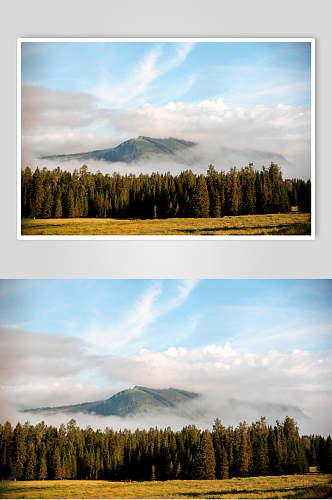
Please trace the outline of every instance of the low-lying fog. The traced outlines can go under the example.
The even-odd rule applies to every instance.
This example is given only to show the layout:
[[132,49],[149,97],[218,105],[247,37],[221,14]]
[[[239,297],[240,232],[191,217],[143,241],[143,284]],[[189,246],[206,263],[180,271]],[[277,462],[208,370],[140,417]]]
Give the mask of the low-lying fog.
[[241,422],[245,421],[249,423],[259,420],[261,416],[266,416],[268,424],[275,424],[276,420],[283,421],[287,415],[295,419],[300,429],[301,434],[312,433],[313,427],[317,427],[317,432],[327,435],[330,431],[329,426],[323,416],[318,412],[314,415],[307,416],[299,407],[282,404],[266,403],[259,401],[242,401],[234,399],[223,399],[222,394],[214,395],[203,395],[196,400],[179,406],[175,409],[155,409],[149,413],[132,415],[127,417],[111,416],[102,416],[94,414],[81,413],[51,414],[20,412],[12,408],[10,421],[13,425],[18,421],[23,422],[28,421],[34,425],[43,420],[50,425],[58,426],[63,423],[67,423],[71,418],[75,419],[78,425],[82,428],[89,426],[95,429],[104,429],[108,427],[118,430],[126,428],[132,430],[139,429],[147,429],[151,427],[165,428],[169,426],[174,430],[181,430],[185,425],[195,424],[199,429],[212,428],[215,418],[219,418],[225,426],[236,426]]
[[269,167],[272,162],[277,163],[281,168],[284,178],[310,178],[310,167],[308,164],[303,170],[303,164],[299,165],[287,159],[282,155],[274,152],[253,150],[247,148],[242,150],[238,150],[226,147],[217,147],[212,144],[210,145],[197,145],[177,155],[157,157],[153,159],[138,161],[130,163],[116,162],[109,162],[101,160],[87,159],[73,159],[69,160],[43,159],[28,155],[23,156],[22,161],[22,169],[29,165],[32,169],[45,167],[51,170],[59,166],[61,169],[73,172],[75,169],[79,170],[83,164],[87,165],[90,172],[94,173],[99,171],[104,174],[108,173],[111,175],[115,172],[123,174],[132,174],[139,175],[140,173],[149,174],[156,172],[162,173],[170,172],[174,175],[178,174],[182,171],[190,169],[195,173],[206,173],[209,164],[213,164],[218,171],[222,170],[226,171],[235,166],[239,169],[253,162],[255,169],[259,170],[264,166]]

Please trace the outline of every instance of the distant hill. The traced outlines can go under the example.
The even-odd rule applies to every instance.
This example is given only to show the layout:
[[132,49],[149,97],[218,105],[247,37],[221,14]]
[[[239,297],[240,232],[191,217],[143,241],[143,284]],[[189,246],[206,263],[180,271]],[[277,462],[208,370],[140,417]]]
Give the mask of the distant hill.
[[122,391],[105,400],[84,403],[73,405],[54,407],[48,407],[24,410],[25,412],[34,413],[50,414],[61,413],[93,413],[106,416],[115,415],[123,417],[137,413],[148,413],[154,410],[163,408],[174,409],[178,406],[197,398],[199,394],[173,388],[163,389],[151,389],[146,387],[136,386],[133,388]]
[[41,159],[49,159],[62,161],[66,161],[74,159],[85,160],[102,160],[110,162],[119,162],[130,163],[135,161],[151,159],[157,156],[170,156],[181,153],[188,148],[192,147],[197,143],[174,138],[161,139],[141,136],[137,138],[130,139],[113,148],[80,153],[61,155],[42,156]]

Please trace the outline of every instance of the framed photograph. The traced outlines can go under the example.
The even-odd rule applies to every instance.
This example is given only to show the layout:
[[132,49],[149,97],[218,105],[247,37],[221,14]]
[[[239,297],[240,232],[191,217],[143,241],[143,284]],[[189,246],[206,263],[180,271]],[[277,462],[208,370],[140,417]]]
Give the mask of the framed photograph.
[[168,499],[183,498],[330,498],[332,491],[331,477],[332,459],[331,421],[332,403],[331,383],[332,373],[332,280],[241,280],[144,280],[90,279],[31,280],[0,280],[0,357],[1,377],[0,406],[0,498],[119,498]]
[[22,38],[17,41],[17,97],[18,103],[17,144],[17,238],[22,239],[269,239],[292,239],[311,240],[315,238],[315,40],[311,38]]

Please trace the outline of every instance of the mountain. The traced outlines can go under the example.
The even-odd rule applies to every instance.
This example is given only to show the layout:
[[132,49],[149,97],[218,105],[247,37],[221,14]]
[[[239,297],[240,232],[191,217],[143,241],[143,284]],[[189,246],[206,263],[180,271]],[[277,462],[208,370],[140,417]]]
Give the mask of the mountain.
[[130,139],[113,148],[73,154],[61,155],[42,156],[41,159],[49,159],[63,161],[74,160],[72,159],[87,160],[91,159],[98,160],[102,160],[110,162],[120,162],[129,163],[140,160],[145,160],[153,158],[157,156],[167,156],[178,155],[185,150],[195,145],[197,143],[174,138],[160,139],[140,136],[137,138]]
[[54,407],[48,407],[24,410],[25,412],[34,413],[52,414],[59,413],[93,413],[106,416],[115,415],[123,417],[138,413],[147,413],[157,409],[176,409],[177,406],[188,402],[195,398],[199,397],[199,394],[173,388],[163,389],[151,389],[146,387],[136,386],[134,388],[121,391],[108,399],[94,402],[88,402],[74,405]]

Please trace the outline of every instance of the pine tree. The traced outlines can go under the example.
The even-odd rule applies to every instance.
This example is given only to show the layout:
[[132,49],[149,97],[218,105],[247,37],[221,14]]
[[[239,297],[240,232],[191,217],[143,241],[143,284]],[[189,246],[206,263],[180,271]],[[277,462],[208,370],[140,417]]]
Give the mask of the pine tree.
[[162,218],[168,218],[169,216],[169,209],[170,199],[169,192],[166,185],[164,184],[162,188],[158,202],[159,212],[159,217]]
[[275,429],[269,428],[268,435],[268,445],[269,467],[269,475],[279,475],[283,473],[282,457],[282,453],[280,441],[278,432],[276,427]]
[[224,449],[226,448],[222,448],[221,452],[220,463],[220,479],[227,479],[229,476],[229,463],[226,450]]
[[302,474],[306,473],[309,471],[307,457],[304,449],[304,445],[302,441],[298,440],[296,444],[296,457],[297,473]]
[[44,442],[40,452],[37,465],[37,477],[40,481],[41,480],[47,479],[48,475],[47,467],[46,448],[44,444]]
[[262,419],[251,426],[251,444],[253,455],[253,461],[251,469],[251,475],[259,476],[268,474],[269,463],[268,446],[268,431],[265,418],[260,418]]
[[52,470],[52,478],[55,479],[61,479],[63,478],[61,460],[59,449],[56,445],[56,447],[52,456],[51,466]]
[[331,474],[332,472],[332,441],[331,436],[328,436],[326,440],[325,451],[325,470],[326,472]]
[[238,215],[240,208],[241,204],[240,195],[240,189],[238,173],[236,168],[232,168],[227,175],[227,202],[226,200],[228,213],[230,215]]
[[35,217],[37,218],[41,218],[43,213],[44,195],[44,186],[43,181],[42,174],[38,168],[37,168],[33,176],[33,204],[34,208],[33,212]]
[[68,217],[71,218],[75,217],[75,205],[74,194],[72,188],[70,188],[68,193],[67,202],[67,209]]
[[47,189],[44,201],[43,210],[43,215],[42,213],[43,218],[51,218],[53,214],[53,199],[52,192],[50,187],[47,188],[49,189]]
[[191,205],[191,213],[192,217],[199,218],[204,218],[209,217],[209,204],[210,206],[209,196],[205,179],[204,175],[199,175],[196,186],[193,195]]
[[36,463],[37,463],[35,447],[34,443],[31,440],[28,444],[27,451],[27,461],[26,459],[24,478],[26,480],[31,480],[35,479],[36,475]]
[[219,180],[218,176],[218,172],[217,172],[211,163],[208,168],[207,175],[207,183],[210,200],[210,217],[217,218],[221,216],[221,205],[220,188],[218,180]]
[[242,205],[241,212],[244,214],[252,214],[256,213],[256,204],[255,181],[255,174],[253,169],[253,165],[251,162],[248,167],[247,167],[241,172],[242,180]]
[[31,169],[27,166],[21,173],[21,192],[22,214],[21,212],[22,217],[28,216],[32,216],[33,206],[33,177]]
[[286,417],[283,427],[283,432],[285,437],[286,445],[285,473],[290,474],[297,472],[297,464],[296,447],[296,443],[299,438],[298,429],[293,419],[289,417]]
[[24,479],[24,470],[26,458],[26,442],[25,433],[23,428],[19,422],[14,431],[14,467],[16,475],[17,480]]
[[207,430],[202,433],[201,441],[196,454],[194,464],[194,471],[195,479],[215,479],[215,457],[213,445],[211,436],[208,430]]
[[56,197],[55,206],[54,218],[61,218],[63,213],[62,210],[62,195],[60,190],[58,190]]
[[280,212],[282,213],[286,213],[290,211],[290,206],[289,195],[287,187],[285,184],[281,184],[280,189]]
[[281,172],[277,164],[272,162],[268,172],[271,188],[271,192],[270,213],[276,213],[280,212],[281,208],[281,183],[282,181]]
[[2,427],[0,423],[0,477],[6,479],[10,476],[12,470],[14,449],[13,448],[13,430],[11,424],[7,421]]
[[238,476],[243,477],[248,476],[249,470],[249,446],[248,439],[247,426],[245,423],[241,423],[239,427],[238,438],[238,445],[237,468],[237,472]]

